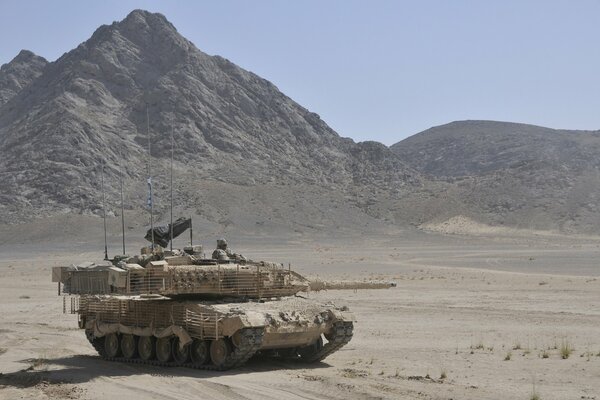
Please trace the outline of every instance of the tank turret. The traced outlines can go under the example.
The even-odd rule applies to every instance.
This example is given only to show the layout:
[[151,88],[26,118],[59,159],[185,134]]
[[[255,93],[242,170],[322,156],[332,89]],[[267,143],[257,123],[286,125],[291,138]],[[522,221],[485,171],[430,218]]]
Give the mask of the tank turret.
[[198,257],[200,249],[188,249],[184,252],[155,249],[154,254],[142,249],[141,255],[127,258],[120,257],[100,264],[91,263],[66,267],[55,267],[53,273],[54,281],[62,285],[62,291],[67,294],[88,295],[115,294],[127,295],[158,294],[173,298],[180,296],[203,298],[233,297],[259,299],[259,298],[289,296],[309,289],[309,281],[299,274],[281,265],[263,261],[257,262],[249,260],[221,259],[207,259]]

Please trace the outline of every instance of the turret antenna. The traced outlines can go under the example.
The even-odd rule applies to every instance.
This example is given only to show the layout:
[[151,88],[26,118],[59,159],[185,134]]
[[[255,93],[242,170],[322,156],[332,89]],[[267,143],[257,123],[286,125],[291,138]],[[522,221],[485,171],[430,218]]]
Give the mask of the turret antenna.
[[190,245],[192,248],[193,244],[193,231],[192,220],[193,216],[190,216]]
[[151,142],[149,124],[149,116],[148,105],[146,104],[147,127],[148,147],[148,163],[147,161],[148,186],[149,192],[148,203],[150,214],[151,241],[151,247],[154,252],[154,240],[153,217],[153,209],[152,186],[152,179],[150,166],[151,150]]
[[119,162],[120,185],[121,208],[121,212],[122,234],[122,247],[123,255],[127,254],[126,253],[125,242],[125,228],[124,205],[123,182],[123,174],[122,161],[123,163],[122,151],[120,151],[119,154],[120,159]]
[[170,176],[170,250],[173,251],[173,170],[174,148],[174,141],[173,126],[171,132],[171,153]]
[[105,197],[104,182],[104,161],[102,161],[101,170],[101,179],[102,201],[103,216],[104,234],[104,260],[108,260],[107,241],[107,237],[106,214]]

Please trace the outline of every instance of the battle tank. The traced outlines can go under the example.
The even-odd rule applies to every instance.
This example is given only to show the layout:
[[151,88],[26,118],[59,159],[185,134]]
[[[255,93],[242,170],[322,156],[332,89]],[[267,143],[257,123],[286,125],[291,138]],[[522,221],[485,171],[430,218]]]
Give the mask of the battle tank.
[[[255,355],[283,358],[300,362],[316,362],[322,360],[349,342],[352,338],[354,317],[346,307],[318,303],[299,294],[310,290],[310,284],[305,278],[288,267],[263,261],[258,262],[237,258],[204,259],[201,247],[195,246],[179,251],[163,251],[160,247],[144,248],[141,255],[133,257],[118,257],[105,263],[53,268],[53,281],[58,283],[59,294],[70,294],[70,313],[78,315],[79,327],[85,330],[86,337],[102,358],[110,360],[169,366],[184,366],[202,369],[223,370],[238,367]],[[67,297],[64,296],[63,311],[67,311]]]

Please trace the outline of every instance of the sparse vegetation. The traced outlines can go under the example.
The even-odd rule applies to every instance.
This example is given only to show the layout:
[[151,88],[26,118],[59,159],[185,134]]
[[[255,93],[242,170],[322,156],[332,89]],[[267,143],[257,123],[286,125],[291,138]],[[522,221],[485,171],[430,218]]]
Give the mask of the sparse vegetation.
[[540,357],[543,359],[545,359],[549,358],[549,352],[546,350],[542,350],[541,355],[540,353]]
[[6,354],[7,349],[5,348],[0,348],[0,355],[4,354],[5,352]]
[[536,389],[535,381],[534,379],[533,384],[531,395],[529,398],[529,400],[541,400],[541,398],[537,392]]
[[522,348],[520,343],[518,342],[513,346],[513,350],[521,350]]
[[567,339],[564,339],[561,344],[560,350],[560,354],[562,359],[568,359],[570,356],[574,351],[574,349]]
[[504,359],[504,361],[508,361],[511,360],[512,356],[512,355],[511,351],[508,351]]
[[47,359],[44,357],[37,357],[39,358],[32,359],[30,360],[30,364],[27,370],[33,370],[40,369],[47,364]]

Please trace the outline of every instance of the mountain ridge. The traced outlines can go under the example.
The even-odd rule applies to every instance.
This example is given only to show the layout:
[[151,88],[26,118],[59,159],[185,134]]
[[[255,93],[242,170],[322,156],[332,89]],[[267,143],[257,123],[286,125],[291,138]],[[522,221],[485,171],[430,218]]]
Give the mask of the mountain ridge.
[[44,58],[35,54],[28,50],[21,50],[12,60],[0,67],[0,106],[6,103],[40,76],[48,61]]
[[342,137],[315,113],[295,102],[267,80],[219,56],[207,55],[183,37],[163,15],[135,9],[123,20],[99,27],[90,38],[52,62],[24,51],[0,71],[0,93],[7,93],[6,102],[0,105],[0,177],[4,184],[0,197],[0,223],[18,223],[56,215],[102,215],[101,171],[103,167],[109,217],[120,213],[113,199],[118,199],[121,175],[124,183],[126,212],[135,216],[136,224],[145,225],[148,167],[153,175],[156,219],[166,216],[172,134],[174,146],[174,185],[177,213],[197,216],[204,224],[260,234],[270,230],[303,233],[322,231],[334,233],[396,229],[463,216],[485,224],[571,232],[596,232],[599,223],[600,163],[595,156],[600,150],[600,131],[568,131],[497,121],[458,121],[428,129],[389,147],[374,141],[358,142]]
[[[7,188],[0,195],[0,221],[15,222],[55,213],[99,213],[101,201],[99,167],[106,164],[107,191],[112,198],[116,193],[120,166],[123,170],[130,208],[141,208],[145,201],[144,184],[148,160],[146,122],[148,113],[152,157],[150,161],[159,182],[164,178],[170,154],[170,132],[174,134],[177,180],[193,171],[194,179],[187,185],[179,181],[179,198],[183,208],[197,208],[196,185],[205,180],[216,181],[235,189],[233,197],[244,197],[244,187],[266,184],[269,189],[285,186],[291,191],[304,187],[316,188],[325,204],[333,198],[352,198],[351,204],[339,199],[340,206],[363,214],[366,219],[374,218],[367,205],[376,190],[390,192],[394,196],[413,194],[413,190],[400,188],[422,186],[420,174],[408,167],[385,146],[368,143],[357,144],[350,139],[341,137],[314,113],[301,106],[282,93],[271,83],[219,56],[208,56],[180,35],[164,16],[136,9],[121,21],[99,27],[89,39],[45,67],[43,73],[10,101],[10,107],[0,106],[0,151],[4,156],[0,165]],[[211,220],[230,219],[231,210],[195,209]],[[328,220],[327,210],[322,210],[313,218]],[[271,200],[265,199],[263,206],[268,209]]]

